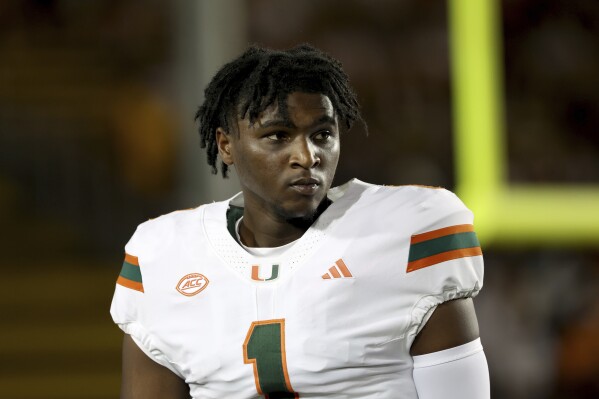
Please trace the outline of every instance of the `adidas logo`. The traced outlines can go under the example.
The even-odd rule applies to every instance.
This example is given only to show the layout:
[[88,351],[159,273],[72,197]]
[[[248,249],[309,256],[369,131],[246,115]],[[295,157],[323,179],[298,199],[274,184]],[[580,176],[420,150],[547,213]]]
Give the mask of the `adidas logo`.
[[322,279],[330,279],[349,278],[353,278],[353,276],[342,259],[340,259],[335,262],[335,264],[329,268],[328,272],[322,275]]

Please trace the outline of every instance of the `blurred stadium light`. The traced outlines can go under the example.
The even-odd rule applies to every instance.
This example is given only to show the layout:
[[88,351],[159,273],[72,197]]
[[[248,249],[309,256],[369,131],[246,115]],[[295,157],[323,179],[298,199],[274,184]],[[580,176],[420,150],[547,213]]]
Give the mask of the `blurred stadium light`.
[[451,42],[453,93],[453,110],[456,169],[456,191],[476,216],[476,228],[483,244],[518,246],[522,245],[585,246],[597,245],[599,241],[599,186],[513,185],[507,182],[503,100],[503,72],[501,60],[500,5],[498,1],[449,0],[449,21]]

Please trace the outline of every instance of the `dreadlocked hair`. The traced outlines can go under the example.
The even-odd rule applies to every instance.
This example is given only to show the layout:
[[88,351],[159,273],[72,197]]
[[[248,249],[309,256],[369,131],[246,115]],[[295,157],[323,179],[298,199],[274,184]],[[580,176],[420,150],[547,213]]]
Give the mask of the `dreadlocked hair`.
[[[304,44],[288,50],[280,51],[255,46],[251,47],[235,60],[224,65],[215,75],[205,90],[204,102],[196,112],[195,119],[199,124],[200,148],[206,148],[208,164],[212,167],[212,173],[217,174],[217,159],[218,151],[216,139],[216,131],[220,126],[229,134],[231,130],[230,122],[234,122],[239,118],[248,118],[250,123],[254,123],[261,112],[276,101],[283,116],[287,116],[286,98],[292,92],[322,93],[330,99],[340,124],[349,130],[356,120],[362,120],[356,95],[350,86],[348,77],[343,70],[340,62],[327,54],[307,44]],[[228,174],[228,165],[221,161],[222,176],[226,178]]]

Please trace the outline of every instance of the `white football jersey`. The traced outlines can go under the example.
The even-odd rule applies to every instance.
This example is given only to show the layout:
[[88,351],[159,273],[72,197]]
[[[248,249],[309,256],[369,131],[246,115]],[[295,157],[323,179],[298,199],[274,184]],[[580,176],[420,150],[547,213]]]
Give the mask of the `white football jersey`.
[[173,371],[188,383],[192,398],[364,398],[418,398],[412,377],[413,362],[408,349],[436,305],[448,300],[475,296],[482,286],[483,264],[480,247],[472,227],[473,215],[454,194],[446,190],[413,186],[394,187],[373,185],[353,180],[343,186],[330,190],[329,197],[334,201],[303,236],[281,254],[269,259],[251,255],[238,244],[227,227],[227,211],[239,198],[172,213],[141,224],[126,247],[126,257],[116,287],[111,309],[113,320],[155,361]]

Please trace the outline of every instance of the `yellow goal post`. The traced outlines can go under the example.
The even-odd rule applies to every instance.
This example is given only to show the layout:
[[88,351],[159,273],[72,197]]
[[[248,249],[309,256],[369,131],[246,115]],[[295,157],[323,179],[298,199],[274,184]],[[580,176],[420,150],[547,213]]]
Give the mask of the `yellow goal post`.
[[506,173],[507,163],[504,127],[504,107],[500,3],[496,0],[448,0],[452,86],[453,121],[456,174],[456,192],[474,213],[476,230],[483,245],[500,246],[524,246],[589,247],[599,244],[599,186],[577,186],[509,184]]

